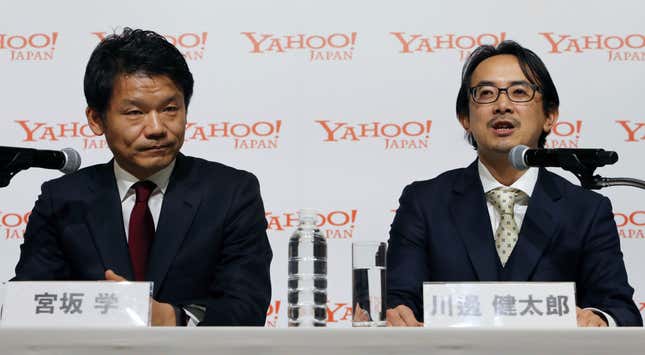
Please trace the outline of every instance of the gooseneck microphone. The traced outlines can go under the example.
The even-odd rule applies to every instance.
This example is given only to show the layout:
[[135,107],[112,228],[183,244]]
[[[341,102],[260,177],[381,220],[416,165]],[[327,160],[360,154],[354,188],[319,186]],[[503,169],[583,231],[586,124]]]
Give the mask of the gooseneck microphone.
[[29,148],[10,147],[0,146],[0,171],[19,171],[34,167],[39,168],[52,169],[56,169],[66,174],[74,172],[81,166],[81,158],[79,153],[75,150],[71,148],[65,148],[59,151],[49,150],[40,150]]
[[586,167],[595,168],[616,163],[618,159],[618,154],[613,151],[606,151],[602,149],[531,149],[524,145],[519,145],[512,148],[508,157],[511,164],[515,169],[521,170],[525,170],[531,167],[553,167],[568,168],[572,163],[579,164]]

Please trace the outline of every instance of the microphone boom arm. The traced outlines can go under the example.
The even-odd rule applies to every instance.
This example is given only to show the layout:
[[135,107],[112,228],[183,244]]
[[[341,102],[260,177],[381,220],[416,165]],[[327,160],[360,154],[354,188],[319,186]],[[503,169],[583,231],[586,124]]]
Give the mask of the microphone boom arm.
[[576,155],[568,155],[560,158],[561,168],[574,174],[580,181],[583,188],[599,190],[598,189],[615,186],[630,186],[645,189],[645,181],[637,179],[621,177],[617,178],[605,178],[599,175],[592,175],[597,166],[583,164]]
[[7,163],[0,167],[0,188],[5,187],[9,185],[11,179],[20,171],[25,170],[29,168],[29,166],[26,162],[25,156],[22,154],[15,154]]

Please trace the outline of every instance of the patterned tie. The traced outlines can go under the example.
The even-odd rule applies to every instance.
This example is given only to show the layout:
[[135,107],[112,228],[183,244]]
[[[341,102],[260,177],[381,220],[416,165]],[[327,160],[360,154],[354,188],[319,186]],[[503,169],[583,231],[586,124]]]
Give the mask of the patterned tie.
[[132,186],[136,194],[136,201],[131,213],[129,224],[129,235],[128,242],[131,261],[134,271],[135,281],[144,281],[146,272],[148,253],[154,237],[155,231],[154,222],[148,204],[149,198],[156,185],[149,181],[139,181]]
[[487,199],[500,214],[500,220],[495,235],[495,245],[502,265],[504,267],[518,239],[519,229],[515,221],[514,214],[514,209],[515,203],[526,199],[526,194],[519,190],[514,188],[505,188],[499,187],[486,193]]

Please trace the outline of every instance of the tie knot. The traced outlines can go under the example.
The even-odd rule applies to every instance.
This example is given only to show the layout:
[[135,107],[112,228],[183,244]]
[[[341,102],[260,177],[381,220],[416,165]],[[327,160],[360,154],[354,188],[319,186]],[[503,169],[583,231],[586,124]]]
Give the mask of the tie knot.
[[156,188],[156,184],[150,181],[146,180],[147,181],[140,181],[132,185],[132,187],[135,191],[136,195],[136,202],[147,202],[152,192]]
[[497,209],[500,214],[513,214],[513,210],[515,203],[521,201],[525,199],[526,195],[525,193],[518,189],[512,188],[504,188],[500,187],[492,190],[486,193],[487,200]]

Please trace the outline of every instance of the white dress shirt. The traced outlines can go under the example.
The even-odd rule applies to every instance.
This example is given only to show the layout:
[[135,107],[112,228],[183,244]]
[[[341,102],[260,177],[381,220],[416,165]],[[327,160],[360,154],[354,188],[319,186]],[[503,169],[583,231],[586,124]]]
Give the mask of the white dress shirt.
[[[129,222],[131,213],[136,201],[136,195],[135,190],[131,187],[140,180],[122,168],[115,160],[114,163],[114,171],[118,190],[122,207],[122,211],[126,240],[128,239],[129,229]],[[158,224],[160,214],[164,195],[168,185],[170,176],[175,166],[175,159],[169,165],[151,176],[147,179],[157,185],[149,198],[148,205],[153,218],[155,229]]]
[[[485,194],[494,189],[500,187],[511,187],[520,190],[526,194],[529,198],[525,200],[521,200],[515,203],[514,210],[514,218],[519,230],[521,230],[522,223],[528,207],[528,203],[537,182],[539,172],[538,168],[530,168],[517,180],[513,184],[509,186],[504,185],[495,179],[485,165],[478,159],[478,169],[479,175],[483,188]],[[487,198],[487,207],[489,214],[493,232],[497,230],[501,217],[499,213],[492,203]],[[608,314],[596,308],[584,308],[597,311],[603,314],[607,319],[609,327],[615,327],[617,322]]]

